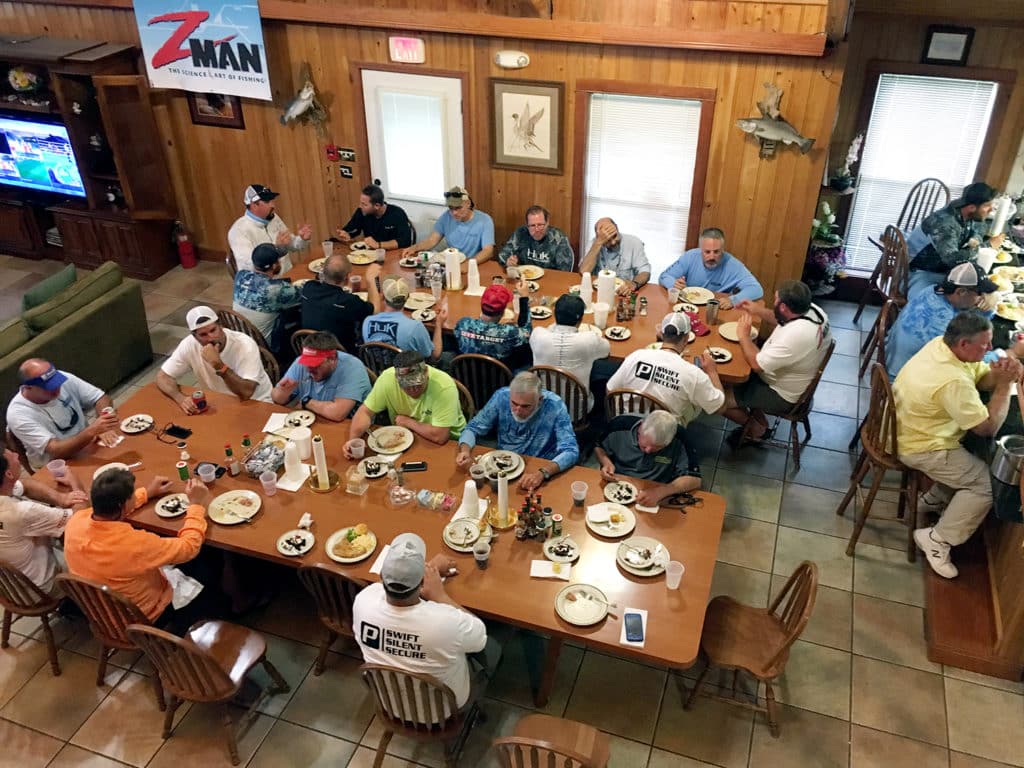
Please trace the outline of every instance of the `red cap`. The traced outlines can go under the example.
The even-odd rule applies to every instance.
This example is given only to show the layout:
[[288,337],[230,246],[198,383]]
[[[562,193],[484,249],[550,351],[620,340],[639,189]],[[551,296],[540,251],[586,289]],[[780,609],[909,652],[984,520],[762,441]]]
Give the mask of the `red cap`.
[[307,347],[303,347],[301,355],[298,358],[298,362],[302,365],[308,367],[316,367],[326,360],[336,356],[336,350],[320,350]]
[[481,299],[481,307],[484,312],[489,315],[496,315],[501,314],[512,300],[513,296],[510,290],[504,285],[490,285],[484,292]]

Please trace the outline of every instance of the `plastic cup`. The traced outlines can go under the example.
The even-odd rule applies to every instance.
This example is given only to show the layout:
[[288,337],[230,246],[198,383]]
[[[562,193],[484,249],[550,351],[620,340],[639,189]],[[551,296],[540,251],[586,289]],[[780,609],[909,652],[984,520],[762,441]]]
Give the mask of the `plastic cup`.
[[481,569],[487,569],[491,548],[489,543],[485,541],[478,541],[473,548],[473,553],[477,567]]
[[382,248],[378,248],[375,252],[375,259],[377,263],[384,263],[386,256],[386,251]]
[[583,506],[588,492],[588,483],[581,481],[572,482],[571,489],[574,506],[581,507]]
[[334,242],[330,240],[326,240],[321,243],[322,247],[324,258],[329,258],[333,253]]
[[361,291],[362,279],[360,275],[351,275],[349,279],[351,289],[353,293]]
[[365,440],[356,438],[352,440],[349,445],[349,449],[353,458],[356,459],[363,459],[365,452],[366,444]]
[[668,289],[668,296],[669,304],[673,305],[677,303],[679,299],[680,291],[679,289],[673,287]]
[[685,568],[681,562],[675,561],[670,561],[666,567],[666,585],[668,589],[675,590],[679,588],[680,584]]
[[602,330],[606,328],[610,306],[604,302],[597,302],[592,305],[594,314],[594,325],[598,328]]
[[277,488],[277,472],[269,470],[262,473],[259,477],[265,496],[272,496],[276,494]]
[[210,484],[213,483],[216,477],[216,467],[211,464],[200,467],[198,471],[199,478],[206,484]]
[[478,489],[482,488],[486,481],[486,470],[483,466],[477,465],[472,465],[470,469],[470,476],[474,481]]
[[55,478],[62,478],[66,473],[66,462],[62,459],[56,459],[51,461],[46,465],[51,474]]

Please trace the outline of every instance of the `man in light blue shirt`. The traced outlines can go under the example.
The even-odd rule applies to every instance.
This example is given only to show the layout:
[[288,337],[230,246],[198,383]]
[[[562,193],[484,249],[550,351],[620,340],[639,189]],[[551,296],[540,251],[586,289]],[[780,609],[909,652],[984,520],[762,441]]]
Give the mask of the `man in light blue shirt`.
[[425,358],[439,358],[442,350],[442,331],[444,322],[447,318],[447,309],[443,306],[439,309],[436,317],[433,339],[422,322],[406,315],[402,310],[411,291],[410,286],[403,278],[389,278],[384,281],[381,290],[387,310],[364,318],[362,326],[362,334],[364,342],[382,342],[396,346],[403,350],[413,350],[419,352]]
[[362,403],[371,389],[368,375],[362,361],[337,349],[339,341],[332,333],[320,332],[310,336],[305,340],[302,352],[273,389],[271,396],[274,402],[282,406],[296,399],[301,407],[331,421],[341,421],[349,417],[354,408]]
[[548,463],[535,472],[524,472],[518,484],[519,490],[532,491],[556,474],[574,466],[579,457],[579,448],[569,414],[563,401],[554,393],[544,390],[541,381],[533,372],[523,372],[516,375],[509,386],[499,389],[467,425],[460,435],[456,465],[461,468],[467,468],[472,460],[471,451],[478,438],[486,435],[496,428],[499,449],[545,459]]
[[595,239],[579,265],[581,274],[587,272],[595,273],[605,269],[614,271],[617,277],[624,281],[618,291],[622,295],[638,289],[649,282],[651,267],[645,252],[644,244],[637,236],[620,233],[615,222],[609,218],[601,218],[595,224]]
[[720,228],[708,228],[701,232],[698,248],[688,250],[673,264],[660,275],[659,282],[664,287],[682,289],[688,286],[703,287],[716,293],[729,295],[720,301],[722,309],[729,309],[735,304],[745,300],[755,301],[762,298],[764,294],[763,288],[751,272],[734,256],[724,250],[725,236]]
[[495,240],[493,219],[483,211],[477,211],[469,193],[464,187],[457,186],[445,192],[447,211],[437,220],[431,233],[426,239],[414,244],[402,252],[402,257],[414,256],[421,251],[433,249],[443,237],[449,246],[462,252],[469,258],[475,258],[478,263],[484,263],[493,257]]

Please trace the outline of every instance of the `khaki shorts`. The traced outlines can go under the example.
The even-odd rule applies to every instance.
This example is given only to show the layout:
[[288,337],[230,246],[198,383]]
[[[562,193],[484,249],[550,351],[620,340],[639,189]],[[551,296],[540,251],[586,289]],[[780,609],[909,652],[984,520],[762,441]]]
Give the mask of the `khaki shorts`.
[[772,415],[784,415],[790,412],[795,404],[784,399],[755,373],[751,372],[749,379],[733,389],[734,396],[738,404],[747,408],[759,410]]

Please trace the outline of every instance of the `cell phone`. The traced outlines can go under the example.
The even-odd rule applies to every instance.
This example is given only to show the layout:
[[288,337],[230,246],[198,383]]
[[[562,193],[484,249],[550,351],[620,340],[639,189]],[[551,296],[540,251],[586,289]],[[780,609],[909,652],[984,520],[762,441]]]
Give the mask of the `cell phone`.
[[186,439],[192,435],[192,430],[172,423],[165,428],[164,432],[168,435],[178,439]]
[[427,462],[423,461],[407,461],[409,462],[404,462],[400,465],[400,469],[405,472],[412,472],[425,471],[427,468]]
[[643,623],[641,615],[637,613],[626,613],[624,616],[624,621],[626,632],[626,640],[632,642],[642,642],[644,638],[643,629]]

